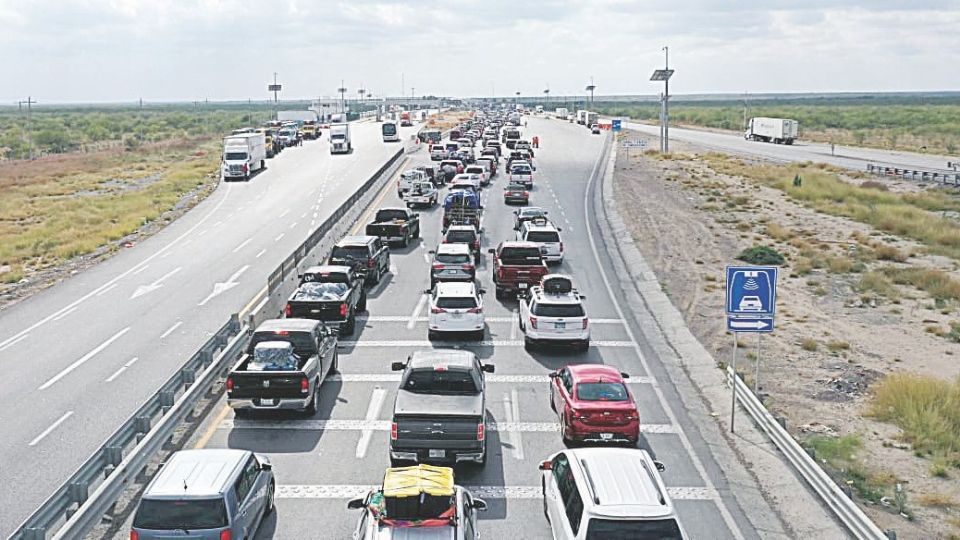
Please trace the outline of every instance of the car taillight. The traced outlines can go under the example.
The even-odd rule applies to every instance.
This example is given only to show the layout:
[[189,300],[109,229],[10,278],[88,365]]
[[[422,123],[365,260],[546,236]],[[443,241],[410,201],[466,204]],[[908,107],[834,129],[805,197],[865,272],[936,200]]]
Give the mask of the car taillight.
[[243,165],[243,170],[244,172],[248,172],[248,165],[246,164]]
[[445,267],[445,265],[441,263],[433,263],[432,265],[432,269],[435,270],[443,270]]
[[375,260],[371,259],[369,261],[368,259],[367,267],[370,268],[374,268],[375,264]]
[[466,270],[472,270],[474,269],[474,265],[471,263],[467,263],[463,265],[463,268]]
[[130,531],[130,540],[139,540],[139,535],[137,531],[132,529]]
[[309,381],[306,377],[302,377],[300,383],[300,389],[301,393],[309,393]]
[[635,412],[630,412],[632,413],[627,413],[625,417],[626,420],[629,421],[639,420],[639,414]]
[[529,196],[529,192],[528,191],[524,191],[523,194],[523,196],[527,197]]
[[485,438],[485,424],[481,423],[477,425],[477,440],[482,442]]
[[345,303],[341,303],[339,312],[341,317],[346,317],[348,310],[348,305]]
[[284,313],[285,317],[292,317],[292,308],[291,304],[287,303],[284,309]]
[[225,385],[227,393],[228,392],[232,392],[234,388],[234,381],[232,377],[228,377],[226,380]]
[[480,247],[480,241],[478,240],[474,240],[476,241],[471,242],[471,247],[474,249],[479,249]]
[[570,414],[571,412],[571,418],[574,420],[586,420],[587,416],[579,411],[575,410],[576,409],[571,409]]
[[477,314],[482,313],[482,308],[480,307],[474,307],[476,308],[471,308],[467,310],[467,313],[473,314]]
[[228,529],[226,530],[221,531],[220,536],[220,540],[232,540],[232,534],[231,530]]
[[431,308],[431,313],[434,314],[446,313],[446,310],[442,308],[434,307]]
[[398,426],[396,422],[392,422],[391,425],[390,436],[391,440],[397,440],[398,436]]
[[587,329],[589,323],[588,318],[584,318],[582,322],[582,329]]
[[529,319],[531,327],[531,328],[536,329],[537,329],[537,325],[538,321],[537,317],[531,316]]
[[563,244],[564,243],[560,242],[559,246],[559,250],[562,254],[564,247],[563,249]]

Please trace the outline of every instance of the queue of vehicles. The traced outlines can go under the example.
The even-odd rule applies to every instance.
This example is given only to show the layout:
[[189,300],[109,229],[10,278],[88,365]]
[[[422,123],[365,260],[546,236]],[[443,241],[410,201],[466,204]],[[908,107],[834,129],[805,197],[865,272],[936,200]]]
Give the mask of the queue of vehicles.
[[[433,348],[416,351],[390,367],[401,374],[391,418],[388,451],[390,462],[381,486],[346,504],[360,513],[353,539],[438,538],[460,540],[479,538],[477,516],[488,504],[454,482],[455,467],[467,464],[482,468],[487,460],[486,374],[495,372],[493,364],[464,349]],[[636,446],[640,433],[640,412],[626,383],[629,375],[605,364],[571,363],[549,372],[549,407],[556,415],[565,449],[548,456],[539,465],[545,517],[555,539],[647,538],[670,539],[687,538],[659,473],[665,468]],[[322,381],[337,370],[337,339],[354,331],[357,314],[367,309],[366,291],[390,271],[390,241],[405,245],[421,235],[420,215],[406,208],[381,208],[362,236],[347,236],[335,244],[326,264],[307,269],[285,307],[284,318],[263,322],[254,333],[245,355],[232,368],[227,379],[227,402],[237,413],[294,408],[314,415]],[[443,203],[441,244],[430,250],[428,340],[465,335],[476,341],[485,336],[484,291],[476,279],[484,241],[482,190],[494,181],[501,157],[498,136],[510,119],[492,112],[461,127],[455,151],[444,145],[440,168],[422,167],[402,173],[397,194],[410,206]],[[497,300],[518,300],[517,324],[527,349],[548,345],[589,349],[590,321],[572,276],[551,272],[547,264],[563,265],[562,230],[551,222],[547,210],[526,205],[514,212],[514,236],[489,249]],[[218,466],[227,473],[217,477],[222,484],[179,490],[170,488],[180,478],[164,469],[148,487],[135,516],[131,538],[163,538],[159,505],[196,498],[217,508],[200,517],[168,507],[177,529],[201,533],[209,529],[223,539],[252,537],[261,519],[272,511],[275,484],[269,459],[249,451],[180,451],[171,461],[177,470]],[[527,205],[535,188],[532,148],[522,148],[529,154],[511,157],[504,202]],[[483,143],[485,158],[470,166],[463,157]]]

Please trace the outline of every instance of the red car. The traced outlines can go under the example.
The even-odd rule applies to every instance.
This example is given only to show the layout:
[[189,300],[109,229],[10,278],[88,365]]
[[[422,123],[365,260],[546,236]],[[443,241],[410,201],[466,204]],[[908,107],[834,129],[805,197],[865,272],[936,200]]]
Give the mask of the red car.
[[575,441],[636,444],[639,438],[640,426],[639,414],[633,397],[624,381],[629,376],[610,366],[592,364],[568,365],[551,374],[551,407],[560,417],[563,441],[568,444]]

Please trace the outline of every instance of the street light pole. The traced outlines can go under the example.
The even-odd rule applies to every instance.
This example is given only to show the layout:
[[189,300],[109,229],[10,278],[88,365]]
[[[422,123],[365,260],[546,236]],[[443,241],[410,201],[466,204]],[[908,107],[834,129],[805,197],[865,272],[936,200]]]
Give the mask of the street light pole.
[[[664,91],[661,97],[661,125],[660,129],[661,139],[661,152],[665,153],[669,152],[668,140],[669,134],[668,130],[669,114],[668,110],[669,90],[668,82],[675,70],[668,69],[668,56],[666,58],[665,68],[655,70],[650,80],[653,81],[663,81],[665,84]],[[664,47],[663,50],[668,55],[668,47]]]
[[344,82],[342,78],[341,82],[341,86],[337,89],[341,96],[341,113],[345,114],[345,94],[347,90],[344,85]]
[[22,112],[22,107],[25,103],[27,106],[27,130],[28,152],[29,160],[33,161],[32,138],[32,104],[38,103],[29,96],[27,100],[18,102],[18,107]]

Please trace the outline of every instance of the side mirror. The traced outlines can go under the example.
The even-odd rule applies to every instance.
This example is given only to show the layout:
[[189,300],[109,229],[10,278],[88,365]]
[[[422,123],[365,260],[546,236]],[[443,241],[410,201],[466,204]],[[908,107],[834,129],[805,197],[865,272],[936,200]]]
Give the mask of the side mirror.
[[493,254],[495,254],[496,250],[493,248],[489,248],[488,251],[488,253]]
[[350,509],[361,509],[365,507],[365,502],[364,498],[356,498],[348,501],[347,508]]
[[482,228],[478,229],[477,232],[478,234],[482,234],[484,233],[484,229]]
[[656,468],[659,472],[662,472],[666,470],[665,466],[662,462],[658,461],[654,461],[654,464]]
[[542,471],[548,471],[552,470],[552,461],[544,461],[542,462],[541,462],[538,468]]
[[550,373],[549,374],[548,376],[553,379],[559,377],[559,372],[555,371]]
[[491,364],[483,364],[482,367],[483,372],[490,373],[494,373],[495,371],[495,366]]
[[430,254],[434,254],[437,252],[434,250],[429,250],[428,253]]
[[474,498],[472,502],[472,508],[478,511],[487,511],[487,503],[482,499],[478,499]]
[[405,368],[406,364],[403,362],[395,361],[397,362],[392,362],[391,367],[392,371],[403,371]]
[[479,292],[480,295],[484,295],[487,292],[486,289],[481,288],[478,292]]
[[620,372],[621,377],[626,379],[631,377],[630,376],[630,375],[624,372]]
[[260,465],[260,470],[263,471],[272,471],[272,464],[268,463],[263,463],[261,464]]
[[423,294],[432,294],[432,289],[425,289],[424,291],[423,289]]

